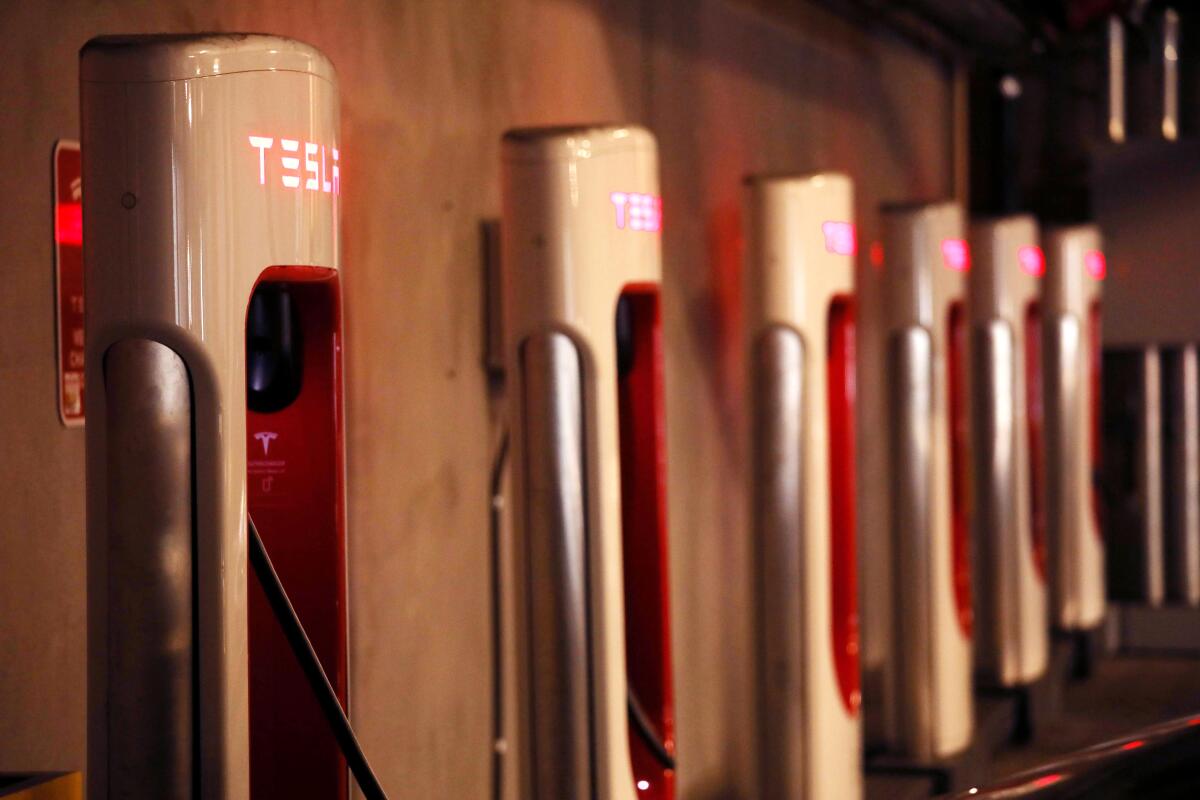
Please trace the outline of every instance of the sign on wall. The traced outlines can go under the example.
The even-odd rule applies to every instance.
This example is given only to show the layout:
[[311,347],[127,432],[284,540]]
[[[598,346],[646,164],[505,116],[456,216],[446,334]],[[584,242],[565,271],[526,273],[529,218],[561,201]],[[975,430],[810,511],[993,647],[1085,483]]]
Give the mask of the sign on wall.
[[78,141],[60,140],[54,146],[53,163],[55,280],[56,294],[58,400],[59,416],[65,427],[78,427],[84,424],[84,298],[82,244],[81,161]]

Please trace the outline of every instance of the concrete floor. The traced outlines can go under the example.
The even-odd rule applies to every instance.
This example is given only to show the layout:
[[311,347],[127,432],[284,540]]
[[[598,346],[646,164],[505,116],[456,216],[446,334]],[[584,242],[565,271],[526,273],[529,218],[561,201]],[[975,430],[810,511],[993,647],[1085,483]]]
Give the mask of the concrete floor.
[[997,778],[1030,769],[1068,753],[1130,733],[1139,728],[1170,719],[1200,712],[1200,659],[1141,655],[1119,655],[1099,660],[1093,675],[1085,681],[1067,684],[1063,693],[1061,715],[1042,723],[1029,744],[1007,748],[998,753],[991,764],[991,777]]
[[920,800],[957,785],[960,792],[971,785],[990,784],[1010,775],[1037,768],[1080,749],[1125,736],[1150,725],[1200,712],[1200,658],[1157,654],[1126,654],[1100,657],[1089,679],[1066,681],[1070,660],[1068,651],[1060,651],[1052,662],[1053,668],[1035,706],[1032,739],[1026,744],[1006,744],[989,757],[987,750],[1012,735],[1017,708],[1013,696],[993,693],[977,695],[977,741],[974,753],[946,762],[949,771],[919,769],[879,769],[880,761],[868,772],[866,800]]

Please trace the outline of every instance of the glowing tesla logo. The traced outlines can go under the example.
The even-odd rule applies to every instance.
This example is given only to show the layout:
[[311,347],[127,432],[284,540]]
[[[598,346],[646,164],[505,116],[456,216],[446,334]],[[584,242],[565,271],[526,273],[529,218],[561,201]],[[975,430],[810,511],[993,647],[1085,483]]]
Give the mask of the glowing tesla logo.
[[1085,268],[1088,275],[1097,280],[1103,280],[1106,276],[1107,270],[1106,259],[1104,255],[1101,251],[1089,251],[1084,255]]
[[[335,147],[328,148],[321,144],[293,139],[280,138],[278,144],[282,153],[279,157],[279,163],[282,173],[280,179],[283,186],[292,189],[299,189],[303,186],[304,190],[340,195],[339,150]],[[266,185],[268,168],[267,152],[275,149],[275,138],[249,135],[249,144],[259,152],[259,185]]]
[[857,251],[856,231],[853,223],[842,221],[824,221],[821,226],[824,237],[826,251],[831,253],[848,256],[855,255]]
[[264,456],[268,455],[271,441],[279,437],[276,432],[263,431],[253,434],[254,438],[258,440],[262,446]]
[[966,272],[970,270],[970,252],[968,242],[962,239],[944,239],[941,244],[941,250],[945,266],[955,271]]
[[614,192],[609,195],[615,210],[615,224],[618,229],[625,230],[652,232],[662,231],[662,200],[661,196],[639,193]]
[[1042,250],[1036,246],[1029,245],[1021,247],[1018,251],[1018,260],[1022,270],[1028,274],[1035,277],[1040,277],[1044,274],[1045,268],[1044,256]]

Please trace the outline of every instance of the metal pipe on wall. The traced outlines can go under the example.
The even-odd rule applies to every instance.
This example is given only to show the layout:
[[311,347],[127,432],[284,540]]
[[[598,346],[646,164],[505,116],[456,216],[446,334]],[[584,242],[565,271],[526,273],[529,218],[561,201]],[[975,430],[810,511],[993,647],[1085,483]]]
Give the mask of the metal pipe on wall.
[[1167,471],[1170,490],[1166,517],[1167,593],[1171,599],[1191,606],[1200,605],[1200,370],[1196,344],[1189,344],[1167,355],[1165,382],[1167,390]]

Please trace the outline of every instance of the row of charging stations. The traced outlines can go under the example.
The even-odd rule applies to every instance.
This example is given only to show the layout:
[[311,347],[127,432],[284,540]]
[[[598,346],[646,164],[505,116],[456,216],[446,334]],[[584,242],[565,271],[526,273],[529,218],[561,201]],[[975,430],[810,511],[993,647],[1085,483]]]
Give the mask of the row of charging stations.
[[961,210],[951,203],[885,209],[883,253],[857,287],[863,304],[875,312],[861,324],[864,356],[874,369],[859,372],[861,427],[887,446],[861,450],[864,473],[875,482],[859,492],[866,511],[860,537],[867,555],[863,560],[865,731],[868,748],[928,763],[964,752],[972,738],[972,686],[1024,687],[1038,680],[1047,670],[1050,630],[1083,631],[1099,625],[1104,611],[1104,555],[1091,476],[1098,454],[1099,288],[1105,266],[1096,229],[1088,226],[1057,229],[1045,235],[1046,259],[1033,218],[1018,216],[977,221],[966,232]]
[[[1104,613],[1104,555],[1091,476],[1099,455],[1099,289],[1105,268],[1097,230],[1089,225],[1049,231],[1042,249],[1034,220],[1024,216],[978,221],[967,231],[960,208],[950,203],[884,209],[884,243],[871,253],[871,266],[854,278],[855,241],[850,182],[841,175],[755,178],[748,182],[747,341],[751,399],[752,525],[756,553],[761,791],[765,797],[846,797],[861,793],[860,736],[870,751],[891,753],[928,765],[966,750],[973,738],[973,688],[977,683],[1010,688],[1031,685],[1047,670],[1050,632],[1095,629]],[[864,709],[859,709],[858,565],[862,570]],[[873,445],[862,447],[855,458],[855,421]]]
[[[273,36],[99,38],[81,54],[87,302],[89,637],[89,784],[92,797],[348,797],[347,763],[331,737],[318,735],[322,712],[247,560],[256,527],[341,707],[346,709],[348,667],[339,200],[341,188],[336,74],[318,50]],[[752,526],[756,556],[760,777],[763,797],[843,798],[862,794],[861,743],[928,761],[962,751],[972,738],[972,671],[1008,687],[1034,680],[1046,667],[1049,613],[1063,629],[1094,626],[1103,612],[1103,553],[1089,477],[1096,455],[1099,239],[1091,227],[1050,233],[1046,260],[1029,217],[978,222],[967,237],[961,209],[951,203],[886,209],[883,249],[856,281],[857,246],[850,179],[828,175],[754,178],[747,183],[747,361],[751,374]],[[513,586],[518,695],[516,749],[522,798],[674,798],[674,720],[667,549],[661,278],[662,205],[654,137],[634,125],[513,130],[502,144],[503,244],[514,487]]]
[[[273,613],[266,586],[247,570],[256,529],[341,709],[346,709],[348,668],[339,214],[338,84],[330,62],[309,46],[271,36],[111,37],[91,41],[81,55],[87,258],[87,387],[94,400],[88,432],[89,618],[89,783],[92,797],[346,797],[347,766],[332,737],[319,735],[322,713]],[[667,584],[660,280],[661,209],[655,141],[641,128],[517,130],[505,138],[503,166],[510,364],[515,381],[512,424],[516,495],[516,587],[522,704],[518,716],[522,797],[673,797],[674,715]]]

